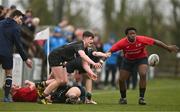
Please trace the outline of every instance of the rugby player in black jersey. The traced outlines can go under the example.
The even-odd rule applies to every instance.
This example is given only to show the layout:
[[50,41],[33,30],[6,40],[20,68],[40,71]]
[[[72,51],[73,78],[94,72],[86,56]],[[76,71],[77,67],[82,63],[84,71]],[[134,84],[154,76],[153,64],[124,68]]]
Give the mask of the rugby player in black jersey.
[[[62,85],[66,84],[68,80],[67,78],[67,74],[66,67],[63,67],[63,64],[66,62],[68,62],[74,59],[78,56],[82,58],[86,63],[90,64],[96,68],[98,68],[102,66],[101,63],[96,63],[89,58],[85,53],[84,51],[85,49],[93,44],[94,34],[88,31],[84,31],[86,32],[83,32],[83,39],[80,41],[70,43],[61,47],[55,49],[50,53],[48,58],[49,60],[49,64],[51,68],[51,74],[54,78],[55,80],[50,84],[46,87],[43,93],[40,97],[40,103],[45,104],[49,103],[48,102],[45,98],[47,96],[55,89],[61,85]],[[92,74],[94,75],[90,77],[94,80],[98,79],[96,74]],[[85,67],[84,67],[85,69],[87,68]],[[88,67],[87,70],[89,70]]]

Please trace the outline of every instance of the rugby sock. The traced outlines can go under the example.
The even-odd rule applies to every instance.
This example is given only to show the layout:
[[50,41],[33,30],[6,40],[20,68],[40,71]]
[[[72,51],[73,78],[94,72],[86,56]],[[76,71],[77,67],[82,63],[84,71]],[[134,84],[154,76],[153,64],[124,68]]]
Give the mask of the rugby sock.
[[139,97],[144,98],[144,93],[145,95],[146,88],[140,88],[139,91],[140,95],[139,93]]
[[126,98],[126,90],[120,90],[121,96],[121,98]]
[[9,96],[10,91],[12,84],[12,76],[6,76],[4,90],[4,95],[7,99]]
[[45,99],[46,96],[47,98],[48,94],[43,93],[42,96],[38,97],[41,99]]
[[47,83],[46,85],[46,81],[41,81],[43,82],[39,82],[35,83],[36,87],[41,86],[39,87],[44,87],[42,88],[46,87]]
[[88,92],[86,94],[87,99],[90,100],[91,100],[92,96],[92,94]]
[[40,86],[42,87],[46,87],[46,81],[42,81],[41,83],[40,81]]

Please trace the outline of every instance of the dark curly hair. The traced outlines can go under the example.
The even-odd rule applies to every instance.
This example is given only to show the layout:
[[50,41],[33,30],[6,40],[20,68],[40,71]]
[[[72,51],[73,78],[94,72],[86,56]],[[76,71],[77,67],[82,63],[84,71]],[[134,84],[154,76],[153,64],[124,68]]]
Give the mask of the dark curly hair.
[[137,32],[137,29],[134,27],[128,27],[125,29],[125,33],[127,36],[128,32],[128,31],[133,30],[136,32]]

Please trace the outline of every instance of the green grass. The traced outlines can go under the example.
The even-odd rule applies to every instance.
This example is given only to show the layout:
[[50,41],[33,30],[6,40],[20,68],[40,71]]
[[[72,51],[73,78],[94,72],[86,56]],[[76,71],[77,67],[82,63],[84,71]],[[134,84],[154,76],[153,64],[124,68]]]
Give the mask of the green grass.
[[[47,105],[43,105],[35,103],[6,103],[0,102],[0,111],[7,112],[18,111],[16,112],[23,111],[29,111],[36,112],[34,111],[45,112],[57,111],[66,112],[64,111],[77,112],[81,111],[84,112],[95,112],[99,111],[103,112],[132,111],[180,111],[180,79],[174,79],[170,78],[172,79],[158,79],[152,80],[148,82],[148,86],[146,94],[146,97],[147,105],[143,106],[137,104],[138,98],[138,90],[130,90],[127,92],[128,104],[126,105],[120,105],[118,104],[119,94],[118,90],[102,90],[94,91],[93,98],[94,100],[98,102],[98,104],[96,105],[88,105],[82,104],[78,105],[58,104]],[[2,92],[0,92],[0,96],[2,99]]]

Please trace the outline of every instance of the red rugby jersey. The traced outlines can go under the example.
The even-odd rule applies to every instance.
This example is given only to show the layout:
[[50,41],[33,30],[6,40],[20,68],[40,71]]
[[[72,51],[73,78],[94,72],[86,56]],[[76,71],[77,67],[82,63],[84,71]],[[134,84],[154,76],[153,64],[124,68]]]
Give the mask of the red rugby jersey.
[[124,37],[124,38],[120,40],[111,47],[110,52],[115,52],[119,50],[123,50],[124,56],[127,59],[131,60],[143,58],[148,56],[148,55],[147,51],[145,47],[148,45],[154,45],[154,41],[155,41],[154,39],[146,36],[139,36],[137,35],[134,42],[129,42],[127,38],[128,37]]
[[31,90],[31,88],[27,87],[23,87],[19,89],[18,89],[16,93],[12,96],[13,100],[13,101],[18,102],[36,102],[37,100],[37,96],[38,98],[37,94],[36,89]]

